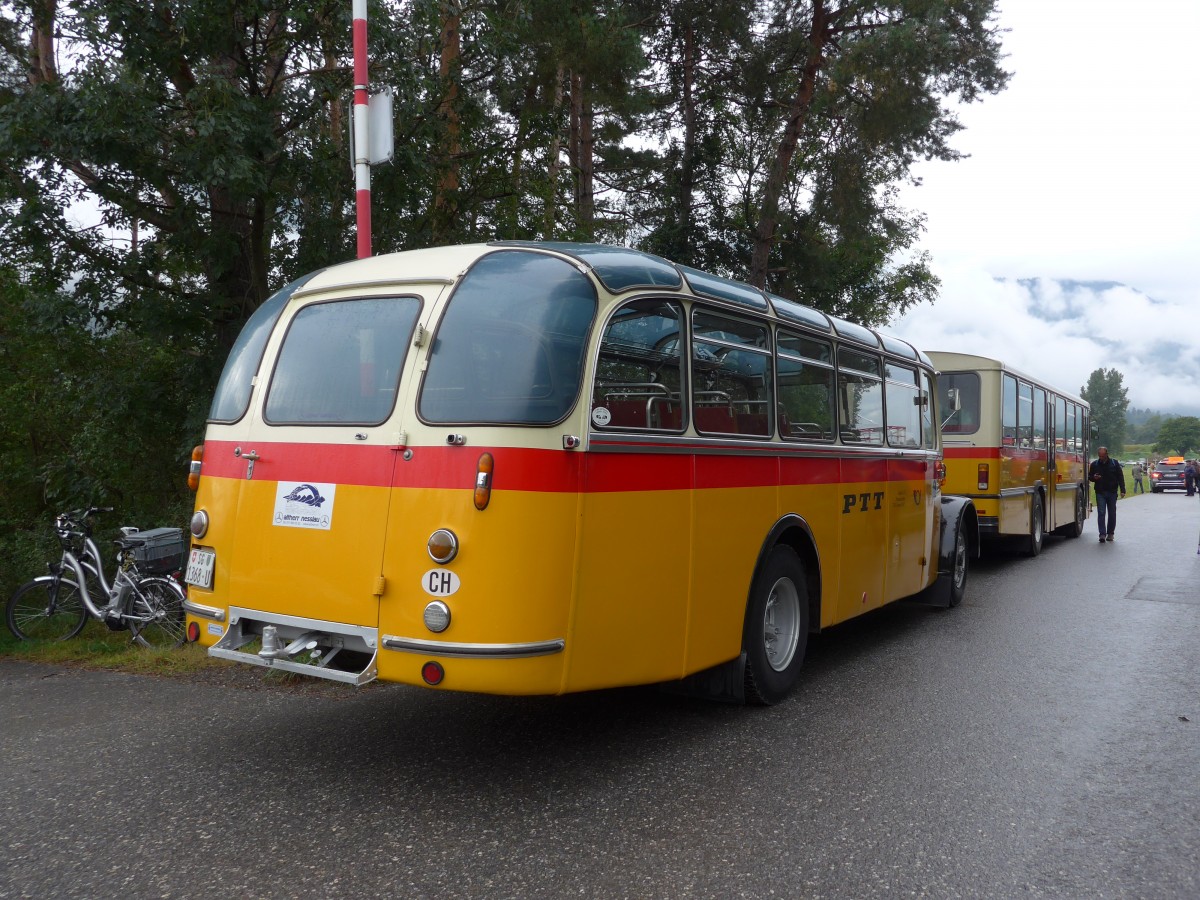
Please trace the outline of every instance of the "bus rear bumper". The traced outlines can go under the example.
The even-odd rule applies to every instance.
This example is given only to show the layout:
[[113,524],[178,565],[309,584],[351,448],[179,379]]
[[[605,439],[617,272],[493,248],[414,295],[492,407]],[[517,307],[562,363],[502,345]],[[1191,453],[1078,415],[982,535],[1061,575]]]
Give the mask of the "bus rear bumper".
[[359,686],[377,678],[378,639],[376,628],[309,619],[236,607],[229,607],[229,625],[221,639],[208,649],[209,656]]

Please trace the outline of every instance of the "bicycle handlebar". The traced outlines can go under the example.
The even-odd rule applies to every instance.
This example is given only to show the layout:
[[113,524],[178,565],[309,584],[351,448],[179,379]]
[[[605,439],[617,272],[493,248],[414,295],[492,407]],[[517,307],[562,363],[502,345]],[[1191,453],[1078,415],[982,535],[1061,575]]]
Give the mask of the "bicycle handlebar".
[[61,539],[66,540],[72,538],[85,538],[91,536],[91,527],[88,519],[97,514],[113,512],[113,507],[90,507],[82,509],[61,513],[55,519],[55,529]]

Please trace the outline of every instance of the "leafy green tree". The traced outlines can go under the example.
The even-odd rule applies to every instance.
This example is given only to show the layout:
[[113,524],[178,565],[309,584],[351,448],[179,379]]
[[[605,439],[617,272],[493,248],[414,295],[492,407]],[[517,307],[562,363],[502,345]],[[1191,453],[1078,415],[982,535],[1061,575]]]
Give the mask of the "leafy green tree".
[[1113,456],[1119,455],[1124,448],[1126,428],[1126,413],[1129,403],[1126,389],[1123,385],[1123,375],[1115,368],[1108,369],[1100,368],[1092,372],[1086,385],[1081,388],[1080,396],[1090,404],[1092,425],[1097,435],[1093,445],[1107,447]]
[[895,0],[883,3],[864,0],[783,0],[762,5],[765,28],[746,69],[744,134],[770,136],[751,156],[757,169],[748,173],[749,281],[787,295],[804,297],[828,310],[876,323],[935,293],[937,284],[919,253],[907,263],[896,263],[896,257],[914,244],[923,224],[922,217],[897,206],[894,189],[918,158],[958,159],[948,141],[960,127],[949,99],[970,102],[1003,89],[1009,76],[1000,68],[1000,34],[993,21],[995,0]]
[[182,525],[191,496],[185,487],[189,429],[181,427],[179,410],[186,410],[192,388],[186,367],[179,366],[179,345],[121,329],[101,334],[66,294],[44,293],[21,282],[12,267],[0,267],[0,433],[6,436],[0,447],[0,556],[10,562],[0,573],[0,595],[7,597],[19,582],[43,571],[52,536],[49,529],[52,513],[91,504],[115,506],[117,514],[103,524],[110,530],[121,524]]
[[1142,444],[1154,444],[1158,439],[1160,429],[1169,416],[1165,417],[1160,413],[1147,410],[1131,410],[1127,418],[1128,426],[1128,438],[1131,443]]
[[1190,458],[1200,454],[1200,418],[1192,416],[1182,416],[1172,418],[1163,423],[1154,446],[1155,453],[1162,455],[1181,455]]

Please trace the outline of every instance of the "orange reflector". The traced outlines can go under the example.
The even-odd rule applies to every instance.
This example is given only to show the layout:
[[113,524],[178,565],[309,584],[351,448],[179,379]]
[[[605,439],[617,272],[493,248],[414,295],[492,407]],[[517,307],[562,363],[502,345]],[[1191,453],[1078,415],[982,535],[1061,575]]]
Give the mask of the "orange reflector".
[[428,661],[422,667],[422,677],[425,682],[430,685],[436,685],[440,684],[444,677],[444,669],[440,664],[434,661]]
[[990,469],[988,464],[981,462],[978,466],[978,490],[987,490],[990,482]]
[[203,445],[199,445],[194,448],[192,452],[187,483],[190,490],[195,491],[198,489],[202,461],[204,449]]
[[478,461],[474,492],[474,503],[477,509],[482,510],[486,508],[490,500],[492,478],[494,467],[494,460],[492,454],[484,452],[480,457]]
[[188,624],[187,629],[187,640],[190,642],[195,642],[199,639],[200,631],[198,623],[194,621]]

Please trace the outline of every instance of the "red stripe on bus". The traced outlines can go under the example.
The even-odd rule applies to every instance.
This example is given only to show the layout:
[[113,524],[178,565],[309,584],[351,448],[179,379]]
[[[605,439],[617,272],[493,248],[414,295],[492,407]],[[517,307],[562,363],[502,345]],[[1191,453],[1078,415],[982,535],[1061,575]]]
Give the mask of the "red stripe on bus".
[[592,454],[569,451],[494,447],[413,447],[411,460],[402,459],[402,448],[333,444],[208,441],[201,476],[245,480],[249,461],[233,454],[236,447],[257,453],[253,479],[263,481],[296,481],[368,486],[473,490],[479,456],[488,451],[494,458],[493,490],[540,492],[630,492],[898,481],[925,481],[933,461],[922,459],[840,459],[831,455],[801,456],[766,454],[700,454],[693,448],[679,448],[672,452]]
[[970,458],[1000,458],[1000,448],[992,447],[974,447],[970,448],[948,447],[944,447],[944,457],[947,459]]

